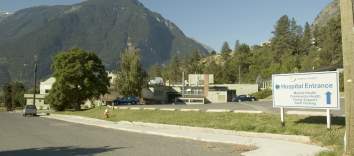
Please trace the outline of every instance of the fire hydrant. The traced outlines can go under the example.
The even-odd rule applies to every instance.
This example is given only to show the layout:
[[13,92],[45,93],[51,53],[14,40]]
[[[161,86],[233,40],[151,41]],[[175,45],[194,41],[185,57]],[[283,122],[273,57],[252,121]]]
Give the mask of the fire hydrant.
[[105,117],[108,118],[110,117],[110,113],[108,109],[109,108],[105,109],[104,114]]

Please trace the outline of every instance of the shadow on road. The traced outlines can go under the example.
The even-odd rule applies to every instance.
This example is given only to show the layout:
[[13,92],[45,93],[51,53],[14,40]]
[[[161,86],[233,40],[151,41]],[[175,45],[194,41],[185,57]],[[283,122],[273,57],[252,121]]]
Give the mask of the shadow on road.
[[82,148],[69,146],[67,147],[52,147],[38,148],[22,149],[10,151],[0,151],[0,155],[3,156],[52,156],[74,156],[93,155],[103,153],[119,149],[128,148],[126,147],[111,148],[106,146],[102,147],[94,148]]
[[[300,123],[317,124],[326,124],[327,122],[326,117],[324,116],[310,116],[312,117],[308,117],[297,121],[296,123]],[[331,124],[334,125],[345,126],[345,118],[343,117],[331,117]]]

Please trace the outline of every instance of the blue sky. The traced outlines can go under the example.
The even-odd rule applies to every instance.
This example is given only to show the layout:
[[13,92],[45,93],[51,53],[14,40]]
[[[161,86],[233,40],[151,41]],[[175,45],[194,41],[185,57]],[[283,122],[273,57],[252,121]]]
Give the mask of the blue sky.
[[[145,6],[151,10],[159,13],[179,26],[186,35],[214,48],[216,51],[220,50],[223,42],[227,40],[232,48],[237,39],[244,43],[253,44],[257,44],[266,41],[272,36],[271,32],[273,31],[274,25],[280,16],[286,14],[291,17],[295,17],[299,24],[303,25],[307,21],[311,23],[318,14],[332,0],[140,0]],[[41,5],[72,4],[82,0],[0,0],[0,10],[11,11],[13,12],[20,9],[32,6]]]

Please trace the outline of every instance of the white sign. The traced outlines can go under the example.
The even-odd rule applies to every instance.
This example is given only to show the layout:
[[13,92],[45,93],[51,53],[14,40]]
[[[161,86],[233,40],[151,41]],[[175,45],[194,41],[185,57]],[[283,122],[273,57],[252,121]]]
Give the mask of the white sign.
[[273,93],[273,107],[298,108],[323,109],[340,109],[339,82],[339,72],[315,72],[313,73],[306,73],[284,74],[278,74],[272,76]]

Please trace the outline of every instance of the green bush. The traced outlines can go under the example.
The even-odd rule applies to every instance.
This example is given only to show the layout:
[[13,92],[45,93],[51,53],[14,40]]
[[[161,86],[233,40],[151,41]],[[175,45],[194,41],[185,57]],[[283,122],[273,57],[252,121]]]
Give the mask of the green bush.
[[260,91],[256,93],[252,94],[252,96],[254,96],[258,99],[264,99],[272,95],[272,90],[270,89],[266,89],[261,91]]

